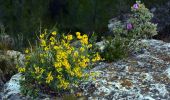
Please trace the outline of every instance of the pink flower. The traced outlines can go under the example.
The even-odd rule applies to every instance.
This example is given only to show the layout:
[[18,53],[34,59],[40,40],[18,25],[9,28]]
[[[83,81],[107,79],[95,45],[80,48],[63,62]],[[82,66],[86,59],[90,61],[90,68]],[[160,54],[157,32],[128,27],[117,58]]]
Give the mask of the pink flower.
[[139,7],[139,3],[138,5],[137,3],[133,5],[134,10],[135,9],[138,9]]
[[128,23],[126,26],[127,30],[131,30],[133,27],[131,23]]

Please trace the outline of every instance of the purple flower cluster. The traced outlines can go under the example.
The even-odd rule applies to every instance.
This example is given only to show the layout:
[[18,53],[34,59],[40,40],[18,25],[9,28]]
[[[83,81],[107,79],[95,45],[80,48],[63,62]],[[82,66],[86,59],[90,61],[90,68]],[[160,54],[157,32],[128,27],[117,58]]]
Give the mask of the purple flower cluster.
[[133,5],[134,10],[135,9],[138,9],[139,7],[139,3],[138,5],[137,3]]

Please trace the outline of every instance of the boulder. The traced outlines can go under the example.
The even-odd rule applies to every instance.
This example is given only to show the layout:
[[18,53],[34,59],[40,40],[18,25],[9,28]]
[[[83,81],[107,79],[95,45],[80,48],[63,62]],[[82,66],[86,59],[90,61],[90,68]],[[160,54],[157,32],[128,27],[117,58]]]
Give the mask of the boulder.
[[7,51],[0,51],[0,91],[1,91],[3,86],[11,77],[13,75],[17,72],[16,65],[19,61],[20,66],[21,65],[24,66],[23,59],[24,61],[24,55],[19,52],[15,51],[11,51],[9,50]]
[[11,58],[10,60],[10,57],[6,55],[2,54],[0,54],[0,83],[1,87],[0,85],[1,88],[3,84],[4,83],[9,80],[12,75],[13,75],[16,70],[14,62],[13,63]]
[[19,81],[21,78],[21,74],[18,73],[18,74],[13,75],[9,81],[10,82],[7,82],[4,86],[2,99],[15,100],[21,100],[20,89]]

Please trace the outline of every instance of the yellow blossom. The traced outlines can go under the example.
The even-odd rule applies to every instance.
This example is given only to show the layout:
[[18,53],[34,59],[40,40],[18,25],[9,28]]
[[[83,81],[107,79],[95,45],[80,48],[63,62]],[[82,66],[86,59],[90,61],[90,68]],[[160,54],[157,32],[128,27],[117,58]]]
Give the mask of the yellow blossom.
[[50,41],[55,41],[55,38],[54,37],[50,37]]
[[76,35],[79,36],[82,34],[80,32],[76,32]]
[[78,35],[80,36],[77,36],[77,39],[82,39],[82,36]]
[[56,31],[53,31],[52,34],[53,35],[55,36],[57,33]]
[[29,51],[27,48],[25,51],[26,54],[30,52]]
[[87,67],[87,63],[82,61],[82,62],[79,63],[80,66],[84,68]]
[[45,35],[44,34],[40,34],[40,37],[41,39],[44,38]]
[[73,38],[73,36],[72,35],[68,35],[67,38],[67,40],[71,41]]
[[53,75],[52,77],[51,72],[49,72],[46,79],[46,83],[50,83],[53,79]]
[[60,80],[60,84],[59,87],[61,87],[65,89],[67,89],[69,84],[69,83],[64,80]]
[[70,69],[70,65],[68,61],[68,60],[65,59],[62,63],[63,63],[63,67],[64,65],[66,69],[69,70]]
[[45,47],[44,50],[47,51],[49,50],[49,47]]
[[54,42],[50,42],[51,46],[52,45],[56,44]]
[[57,50],[60,48],[58,46],[54,46],[54,49]]
[[[34,66],[35,72],[37,74],[41,75],[44,71],[45,70],[39,67]],[[40,77],[40,76],[39,75],[39,77]]]
[[55,68],[61,67],[62,66],[61,62],[55,62],[54,65]]
[[19,67],[18,70],[18,72],[22,73],[25,72],[25,67]]
[[31,56],[30,55],[26,55],[25,58],[26,60],[30,60]]
[[82,52],[86,51],[85,50],[85,48],[81,47],[80,50]]
[[46,41],[45,40],[41,40],[41,46],[46,46]]
[[78,51],[75,51],[74,53],[74,57],[78,57],[79,54]]

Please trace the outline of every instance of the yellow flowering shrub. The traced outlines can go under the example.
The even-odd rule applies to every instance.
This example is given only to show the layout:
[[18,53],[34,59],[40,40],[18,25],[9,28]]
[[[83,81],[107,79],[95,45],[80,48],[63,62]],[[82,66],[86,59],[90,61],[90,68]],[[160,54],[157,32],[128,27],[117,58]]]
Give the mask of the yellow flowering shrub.
[[[92,48],[92,44],[89,44],[88,40],[88,36],[85,34],[83,35],[79,32],[76,33],[76,38],[72,35],[63,35],[63,39],[58,39],[57,36],[57,32],[53,31],[51,34],[47,34],[47,32],[40,34],[39,39],[40,40],[38,46],[34,49],[28,49],[25,51],[26,55],[26,59],[25,63],[26,67],[24,69],[20,68],[19,67],[19,71],[24,75],[25,80],[24,81],[26,82],[22,82],[23,86],[28,87],[27,85],[29,84],[29,86],[34,86],[31,88],[35,88],[40,90],[42,86],[43,86],[53,91],[68,90],[72,89],[71,88],[71,87],[78,86],[80,82],[81,81],[88,78],[89,74],[86,73],[87,71],[90,67],[89,66],[93,63],[100,60],[100,57],[98,53],[91,53],[90,49]],[[78,42],[79,46],[72,45],[72,41],[73,43],[74,41]]]

